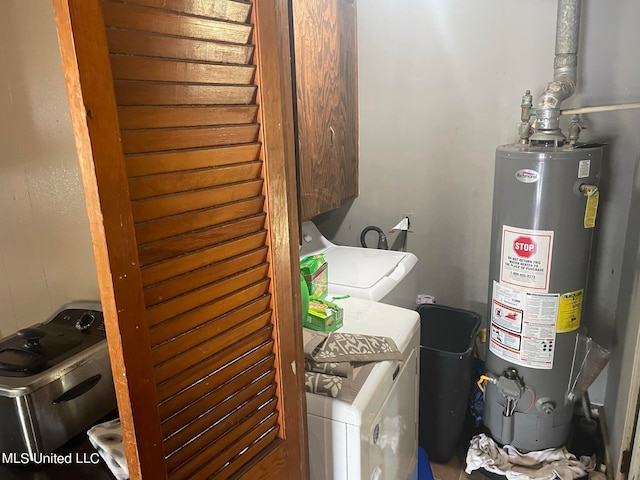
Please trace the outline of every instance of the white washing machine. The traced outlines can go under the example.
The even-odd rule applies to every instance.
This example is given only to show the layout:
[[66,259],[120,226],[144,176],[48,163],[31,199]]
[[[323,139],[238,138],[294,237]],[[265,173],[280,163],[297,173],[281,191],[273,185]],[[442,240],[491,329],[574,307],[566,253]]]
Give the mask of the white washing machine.
[[419,357],[420,317],[416,311],[352,297],[336,301],[344,308],[344,324],[340,332],[392,337],[402,354],[402,360],[377,362],[369,374],[352,402],[348,402],[310,393],[306,393],[310,468],[312,480],[394,480],[417,479],[418,420]]
[[302,244],[300,250],[300,258],[315,254],[323,253],[329,266],[329,291],[334,295],[348,295],[412,309],[416,309],[417,279],[416,268],[417,258],[413,253],[335,245],[323,236],[312,221],[302,223]]
[[323,236],[312,222],[303,222],[300,259],[310,255],[323,253],[328,264],[329,297],[347,295],[351,297],[337,301],[345,310],[342,332],[385,336],[393,338],[403,355],[402,361],[376,363],[353,402],[332,399],[319,395],[307,393],[307,412],[311,475],[311,480],[417,480],[419,356],[420,318],[416,310],[417,279],[416,270],[417,258],[413,253],[335,245]]

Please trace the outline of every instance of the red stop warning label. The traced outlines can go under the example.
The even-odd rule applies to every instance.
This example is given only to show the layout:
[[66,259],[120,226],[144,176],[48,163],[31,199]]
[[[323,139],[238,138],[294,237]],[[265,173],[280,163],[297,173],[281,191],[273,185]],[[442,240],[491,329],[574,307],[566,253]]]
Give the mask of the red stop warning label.
[[535,241],[530,237],[526,236],[518,236],[513,243],[513,250],[519,257],[528,258],[535,254],[537,251],[537,245]]
[[500,283],[520,288],[530,289],[539,292],[548,292],[552,256],[554,231],[548,231],[527,229],[503,225],[500,266]]

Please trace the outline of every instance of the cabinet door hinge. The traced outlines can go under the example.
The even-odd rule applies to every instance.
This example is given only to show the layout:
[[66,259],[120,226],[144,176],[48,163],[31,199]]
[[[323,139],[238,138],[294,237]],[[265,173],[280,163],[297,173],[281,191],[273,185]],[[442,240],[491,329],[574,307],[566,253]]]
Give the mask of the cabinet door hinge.
[[623,475],[628,475],[630,469],[631,459],[631,450],[624,450],[622,454],[620,466],[620,473],[625,474]]

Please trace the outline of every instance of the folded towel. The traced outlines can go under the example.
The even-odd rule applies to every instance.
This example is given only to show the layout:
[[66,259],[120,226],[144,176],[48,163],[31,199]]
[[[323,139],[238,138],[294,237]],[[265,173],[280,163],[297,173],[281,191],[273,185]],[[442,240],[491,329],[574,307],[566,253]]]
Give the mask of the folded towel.
[[307,392],[323,395],[347,401],[352,401],[362,386],[373,366],[372,362],[388,360],[400,360],[402,356],[393,340],[389,338],[336,332],[324,333],[304,329],[303,333],[305,364],[305,387]]
[[350,402],[354,400],[375,364],[373,362],[355,367],[348,378],[335,375],[325,374],[305,371],[305,390],[308,392],[326,396]]
[[483,468],[489,472],[505,476],[509,480],[570,480],[584,476],[595,468],[595,461],[589,457],[583,457],[579,460],[564,447],[526,453],[521,453],[511,445],[506,445],[502,449],[492,439],[483,434],[472,437],[466,459],[466,467],[465,472],[469,474],[476,469]]
[[323,362],[319,363],[305,358],[305,371],[329,375],[333,375],[345,378],[350,378],[353,373],[353,364],[350,362]]
[[336,332],[325,334],[318,332],[313,332],[306,338],[304,351],[306,359],[319,363],[328,362],[365,362],[391,360],[400,360],[402,356],[392,338]]
[[114,419],[95,426],[88,430],[87,434],[91,443],[103,459],[114,476],[119,480],[125,480],[129,479],[129,474],[124,451],[120,419]]
[[343,377],[326,374],[305,371],[305,388],[307,392],[323,395],[335,398],[347,399],[351,396],[348,392],[351,388],[351,380]]

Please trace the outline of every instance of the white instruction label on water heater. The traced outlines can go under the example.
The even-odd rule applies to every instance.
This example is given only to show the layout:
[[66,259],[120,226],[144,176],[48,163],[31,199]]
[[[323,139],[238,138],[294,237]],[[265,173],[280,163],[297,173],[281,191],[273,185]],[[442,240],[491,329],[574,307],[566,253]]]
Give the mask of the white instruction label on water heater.
[[589,177],[590,173],[590,165],[591,161],[589,160],[581,160],[582,161],[579,161],[578,171],[578,175],[577,173],[578,178],[585,178]]
[[514,227],[503,225],[502,236],[500,272],[500,283],[541,292],[548,292],[553,245],[553,231],[533,230]]
[[553,365],[556,335],[556,325],[558,310],[559,294],[529,292],[511,287],[494,281],[493,286],[489,348],[492,353],[508,362],[536,369],[551,369]]

